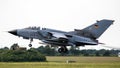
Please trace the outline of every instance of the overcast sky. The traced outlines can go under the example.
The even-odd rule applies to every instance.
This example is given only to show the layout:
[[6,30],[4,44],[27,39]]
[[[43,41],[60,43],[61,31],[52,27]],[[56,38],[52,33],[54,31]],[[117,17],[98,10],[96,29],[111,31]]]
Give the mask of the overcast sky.
[[[115,20],[114,24],[99,38],[99,41],[106,44],[105,46],[111,47],[120,48],[120,0],[0,0],[0,47],[6,47],[4,46],[10,47],[13,43],[17,43],[22,46],[27,47],[28,47],[29,41],[30,40],[25,40],[16,36],[14,36],[5,32],[10,30],[23,28],[31,26],[38,26],[56,29],[66,31],[71,31],[75,29],[82,29],[89,25],[95,23],[97,19],[98,20],[106,19]],[[106,48],[99,45],[97,46],[89,46],[83,48],[97,49]],[[37,43],[40,41],[39,40],[35,40],[33,43],[33,47],[38,47],[41,45]]]

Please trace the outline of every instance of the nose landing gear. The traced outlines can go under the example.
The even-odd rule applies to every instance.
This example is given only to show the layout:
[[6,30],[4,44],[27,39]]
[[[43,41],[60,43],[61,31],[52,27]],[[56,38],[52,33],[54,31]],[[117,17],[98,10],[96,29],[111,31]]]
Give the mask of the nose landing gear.
[[31,44],[33,41],[33,39],[30,39],[30,44],[27,46],[32,47],[32,44]]

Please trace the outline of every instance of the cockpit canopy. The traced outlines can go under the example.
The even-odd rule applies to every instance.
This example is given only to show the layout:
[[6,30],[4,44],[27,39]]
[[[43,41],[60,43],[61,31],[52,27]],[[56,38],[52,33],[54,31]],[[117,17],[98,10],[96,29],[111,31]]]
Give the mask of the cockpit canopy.
[[40,27],[26,27],[28,28],[24,28],[27,29],[38,30],[40,30]]

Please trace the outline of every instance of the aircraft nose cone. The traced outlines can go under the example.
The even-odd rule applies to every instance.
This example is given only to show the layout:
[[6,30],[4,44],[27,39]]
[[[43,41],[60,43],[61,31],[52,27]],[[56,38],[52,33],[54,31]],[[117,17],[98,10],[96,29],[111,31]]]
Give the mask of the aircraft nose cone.
[[17,30],[11,30],[13,31],[8,31],[8,33],[10,33],[14,35],[17,35]]

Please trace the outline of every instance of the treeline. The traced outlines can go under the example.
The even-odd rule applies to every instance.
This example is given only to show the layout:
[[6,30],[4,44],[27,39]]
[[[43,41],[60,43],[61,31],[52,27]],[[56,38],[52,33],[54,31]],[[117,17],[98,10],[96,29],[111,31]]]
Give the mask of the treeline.
[[57,49],[53,48],[49,47],[51,46],[47,46],[43,47],[45,46],[41,46],[35,49],[45,55],[50,56],[62,56],[62,55],[66,56],[64,55],[69,56],[112,56],[110,57],[114,56],[118,56],[118,54],[120,51],[120,50],[107,50],[103,49],[99,50],[92,49],[82,50],[76,49],[73,47],[71,47],[67,53],[58,53]]
[[46,57],[44,56],[101,56],[99,57],[106,56],[113,57],[118,56],[118,54],[120,51],[120,50],[104,50],[106,49],[97,50],[93,49],[95,50],[91,49],[87,50],[82,50],[76,49],[72,47],[71,47],[67,53],[60,53],[56,50],[59,48],[53,48],[49,46],[41,46],[37,48],[32,48],[27,50],[26,48],[21,48],[17,45],[19,44],[13,44],[10,49],[7,47],[1,48],[0,51],[0,61],[3,62],[10,62],[8,61],[12,62],[16,61],[14,62],[29,62],[38,61],[36,62],[41,61],[46,61]]
[[36,50],[35,49],[23,50],[12,50],[4,49],[0,49],[0,62],[35,62],[33,61],[38,62],[38,61],[41,62],[46,61],[46,57]]

